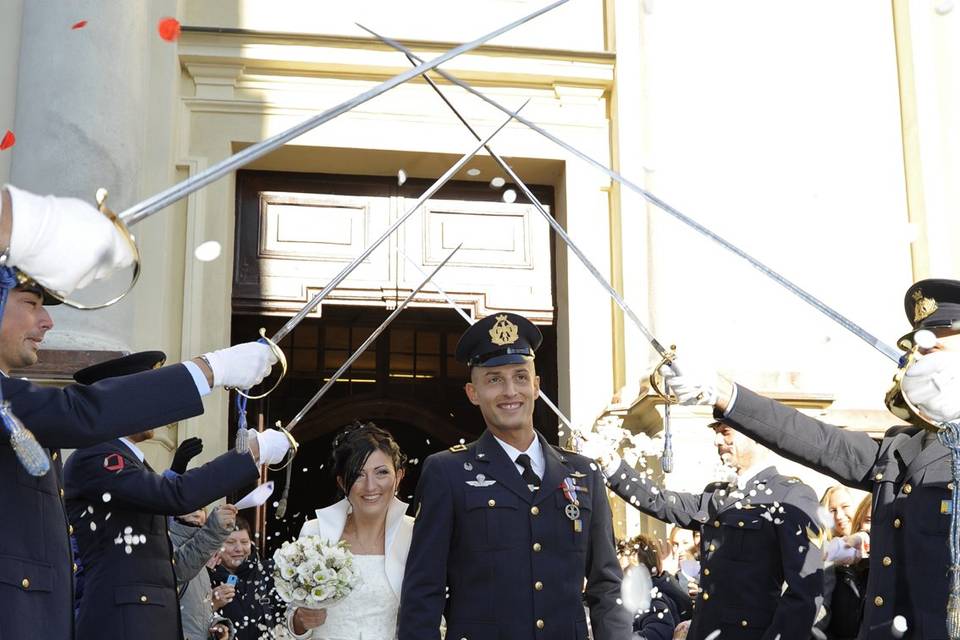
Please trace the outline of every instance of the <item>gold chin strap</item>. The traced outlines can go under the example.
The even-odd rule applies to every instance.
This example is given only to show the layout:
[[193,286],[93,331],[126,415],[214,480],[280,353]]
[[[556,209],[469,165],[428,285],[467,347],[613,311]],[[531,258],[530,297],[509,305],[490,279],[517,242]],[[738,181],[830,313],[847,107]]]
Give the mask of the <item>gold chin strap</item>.
[[[111,210],[105,205],[108,194],[107,189],[101,188],[95,193],[99,211],[113,223],[116,229],[128,243],[133,257],[133,272],[131,281],[127,288],[119,295],[105,302],[96,304],[85,304],[68,298],[67,295],[44,287],[44,289],[50,296],[71,307],[82,310],[94,310],[109,307],[124,298],[132,290],[139,278],[141,267],[141,257],[134,237],[122,220]],[[27,274],[18,272],[17,277],[21,286],[35,283]]]
[[940,431],[941,426],[924,417],[916,406],[912,404],[902,392],[901,385],[905,373],[915,362],[919,353],[920,346],[913,340],[908,346],[905,341],[900,344],[901,348],[908,348],[906,355],[901,360],[901,365],[897,370],[893,378],[891,386],[885,396],[885,403],[889,411],[899,418],[912,424],[934,432]]
[[266,397],[275,390],[286,374],[288,369],[287,361],[284,353],[274,341],[267,337],[265,328],[260,328],[259,331],[261,338],[270,348],[277,359],[281,367],[281,371],[280,375],[271,388],[262,394],[254,395],[250,395],[239,389],[235,389],[237,394],[248,399],[261,399]]

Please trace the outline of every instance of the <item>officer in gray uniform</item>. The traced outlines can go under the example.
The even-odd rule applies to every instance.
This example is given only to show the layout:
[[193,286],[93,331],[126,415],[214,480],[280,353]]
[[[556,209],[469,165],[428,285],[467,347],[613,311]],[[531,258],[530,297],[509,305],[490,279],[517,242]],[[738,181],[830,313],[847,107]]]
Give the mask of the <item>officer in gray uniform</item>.
[[[713,404],[717,418],[783,455],[851,486],[873,493],[869,575],[859,638],[873,640],[904,632],[903,638],[946,638],[946,606],[948,590],[950,503],[952,484],[949,452],[938,440],[934,432],[918,426],[897,426],[890,428],[879,442],[862,433],[827,424],[720,378],[700,381],[684,375],[669,378],[670,388],[687,404]],[[912,377],[909,369],[902,389],[907,392],[909,382],[927,381],[930,388],[940,387],[942,391],[922,400],[931,407],[941,401],[948,406],[960,399],[960,371],[948,366],[960,350],[960,282],[949,280],[923,280],[910,287],[904,298],[905,312],[914,329],[900,340],[902,345],[911,346],[914,332],[925,328],[936,334],[937,345],[920,351],[924,358],[935,354]],[[945,361],[938,356],[944,356],[947,364],[935,370],[928,365]]]
[[588,458],[552,446],[533,427],[533,411],[539,388],[532,358],[542,338],[536,326],[517,314],[498,314],[479,321],[461,337],[455,356],[472,370],[465,390],[471,402],[479,407],[488,427],[479,440],[428,457],[424,464],[415,497],[417,516],[403,582],[398,625],[399,640],[439,640],[442,615],[446,619],[446,638],[477,640],[586,640],[589,634],[583,603],[589,607],[594,640],[628,640],[631,636],[631,614],[619,603],[622,574],[615,553],[610,510],[601,473]]
[[657,486],[647,473],[639,473],[612,455],[601,461],[611,489],[642,512],[686,529],[701,529],[701,590],[687,639],[700,640],[719,630],[722,638],[808,640],[821,600],[823,585],[817,498],[813,490],[796,478],[781,475],[771,463],[767,449],[720,423],[712,423],[716,447],[725,464],[738,473],[735,482],[714,482],[697,494],[669,491]]

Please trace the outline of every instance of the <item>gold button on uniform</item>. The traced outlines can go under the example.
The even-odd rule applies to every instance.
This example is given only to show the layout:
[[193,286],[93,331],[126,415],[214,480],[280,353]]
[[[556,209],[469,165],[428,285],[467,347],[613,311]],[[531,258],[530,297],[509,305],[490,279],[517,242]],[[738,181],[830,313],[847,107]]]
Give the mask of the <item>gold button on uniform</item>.
[[537,628],[542,630],[544,628],[545,624],[543,620],[539,618],[536,622],[536,626]]
[[58,459],[59,455],[59,452],[56,451],[52,453],[52,456],[51,456],[54,461]]
[[883,478],[883,473],[877,473],[874,477],[875,481],[881,481]]
[[534,586],[535,590],[540,591],[543,589],[543,583],[540,581],[535,581]]
[[21,585],[23,589],[28,589],[30,585],[30,582],[28,578],[25,578],[21,581]]
[[141,603],[146,603],[147,601],[147,596],[143,595],[141,595],[139,599]]
[[741,626],[743,627],[747,627],[748,625],[748,621],[746,620],[741,620]]
[[710,596],[709,597],[709,593],[705,592],[702,593],[703,600],[709,600]]
[[901,528],[902,523],[901,519],[897,518],[896,518],[893,523],[894,528]]
[[912,485],[908,483],[903,486],[903,492],[906,494],[910,494],[912,491]]
[[720,526],[720,522],[717,520],[715,520],[713,524],[715,526],[713,527],[719,528]]
[[73,535],[74,531],[74,529],[72,525],[69,525],[68,528],[68,533],[71,535]]
[[72,564],[72,569],[75,574],[78,570],[78,565],[75,563]]
[[540,552],[542,549],[542,545],[539,543],[534,543],[533,546],[533,551],[536,552]]
[[884,599],[880,596],[876,596],[874,599],[874,605],[878,607],[882,607],[884,603]]
[[710,570],[709,568],[705,568],[704,567],[703,572],[705,576],[709,576],[710,574]]
[[490,507],[494,507],[496,506],[496,502],[494,499],[490,499],[489,501],[488,499],[488,506]]
[[711,543],[708,547],[708,551],[712,552],[716,550],[716,549],[715,545]]
[[744,522],[742,521],[738,521],[738,527],[742,527],[744,526]]
[[59,492],[60,497],[63,497],[64,495],[64,489],[60,487]]
[[535,516],[539,514],[540,510],[537,506],[533,506],[530,510],[530,513]]
[[889,556],[885,556],[882,558],[882,562],[883,566],[888,567],[892,564],[892,560]]

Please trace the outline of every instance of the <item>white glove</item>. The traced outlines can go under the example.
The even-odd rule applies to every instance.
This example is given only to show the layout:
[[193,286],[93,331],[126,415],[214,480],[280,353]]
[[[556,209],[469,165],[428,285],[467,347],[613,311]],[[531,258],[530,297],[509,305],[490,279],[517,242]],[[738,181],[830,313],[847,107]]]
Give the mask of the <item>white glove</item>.
[[277,464],[283,461],[290,447],[290,442],[286,435],[277,429],[271,429],[261,432],[252,429],[248,429],[249,438],[256,438],[259,446],[259,458],[256,464]]
[[132,264],[133,256],[130,245],[114,225],[93,206],[78,199],[36,195],[7,185],[6,189],[10,195],[13,213],[8,265],[17,267],[45,287],[66,294]]
[[901,382],[901,390],[905,398],[922,412],[923,416],[937,423],[953,421],[960,417],[960,352],[941,350],[919,357],[913,365],[908,368]]
[[204,354],[212,369],[214,386],[221,386],[242,389],[248,389],[258,384],[270,373],[272,366],[277,360],[270,347],[266,344],[258,342],[249,342],[212,352]]
[[676,396],[681,405],[714,405],[720,399],[716,384],[716,375],[702,378],[694,374],[678,375],[672,367],[664,366],[661,371],[668,390]]

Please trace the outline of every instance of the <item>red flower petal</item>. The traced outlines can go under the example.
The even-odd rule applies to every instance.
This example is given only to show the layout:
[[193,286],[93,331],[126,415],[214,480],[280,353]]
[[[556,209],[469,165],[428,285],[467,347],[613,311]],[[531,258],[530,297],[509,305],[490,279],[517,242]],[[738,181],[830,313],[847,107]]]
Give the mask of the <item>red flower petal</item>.
[[171,17],[161,18],[158,24],[158,31],[160,36],[163,40],[171,42],[179,38],[181,30],[181,26],[178,20]]
[[15,136],[13,132],[7,129],[6,133],[0,141],[0,152],[14,146],[16,140]]
[[71,29],[76,30],[84,28],[88,23],[88,21],[86,20],[81,20],[72,25]]

